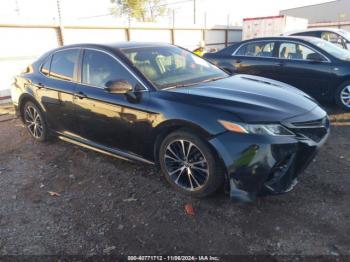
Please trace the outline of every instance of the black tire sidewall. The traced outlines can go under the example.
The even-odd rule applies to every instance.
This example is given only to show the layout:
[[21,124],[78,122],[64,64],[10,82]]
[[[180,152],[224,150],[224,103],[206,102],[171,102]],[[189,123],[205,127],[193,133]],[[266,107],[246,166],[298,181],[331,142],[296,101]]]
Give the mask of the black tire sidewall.
[[341,93],[342,91],[345,87],[350,85],[350,81],[346,81],[348,82],[345,82],[337,88],[336,92],[335,93],[335,101],[338,106],[347,111],[350,111],[350,105],[348,108],[346,105],[345,106],[341,100]]
[[[23,120],[26,128],[29,133],[33,139],[40,142],[44,142],[48,140],[48,130],[45,118],[43,113],[42,112],[42,111],[36,104],[31,101],[27,101],[29,102],[26,102],[23,108]],[[28,127],[25,121],[25,111],[28,106],[35,108],[40,116],[40,117],[42,121],[42,127],[43,131],[42,132],[42,136],[39,138],[34,137],[30,132],[28,129]]]
[[[189,195],[193,197],[205,197],[210,195],[217,191],[223,183],[224,179],[224,173],[221,165],[213,151],[207,144],[204,140],[190,132],[186,131],[177,131],[170,134],[162,141],[159,152],[159,160],[160,166],[165,177],[168,182],[178,191],[185,194]],[[194,191],[189,191],[179,186],[172,180],[168,174],[165,164],[164,157],[167,146],[174,140],[179,140],[181,139],[192,142],[196,145],[204,155],[207,161],[209,169],[209,176],[206,182],[202,188],[198,190]]]

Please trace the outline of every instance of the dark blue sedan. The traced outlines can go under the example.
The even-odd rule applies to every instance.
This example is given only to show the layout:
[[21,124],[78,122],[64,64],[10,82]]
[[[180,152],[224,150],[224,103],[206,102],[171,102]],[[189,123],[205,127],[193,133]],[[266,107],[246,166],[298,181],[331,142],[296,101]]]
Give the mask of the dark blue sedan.
[[233,77],[201,58],[181,48],[165,44],[149,43],[120,43],[108,45],[82,44],[62,47],[48,52],[16,76],[12,89],[13,102],[30,135],[39,142],[43,142],[54,136],[68,142],[119,158],[160,166],[166,179],[175,189],[194,197],[202,197],[212,194],[224,186],[230,189],[230,197],[249,202],[259,194],[268,192],[274,194],[287,192],[295,186],[298,176],[312,160],[318,150],[325,142],[329,133],[329,122],[326,114],[312,98],[297,89],[277,81],[255,76],[237,75]]
[[281,81],[296,87],[307,93],[320,101],[334,102],[345,110],[350,110],[350,52],[321,39],[309,37],[272,37],[268,38],[260,38],[248,40],[223,49],[216,53],[208,53],[204,57],[229,72],[242,74],[241,73],[261,76]]

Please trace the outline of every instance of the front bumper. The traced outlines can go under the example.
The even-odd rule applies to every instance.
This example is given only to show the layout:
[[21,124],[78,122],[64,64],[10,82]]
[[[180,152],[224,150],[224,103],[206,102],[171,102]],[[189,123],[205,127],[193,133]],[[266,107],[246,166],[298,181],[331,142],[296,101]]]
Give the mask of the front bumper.
[[[241,201],[253,201],[257,195],[267,192],[274,194],[278,194],[288,192],[296,185],[298,175],[305,169],[315,156],[318,150],[325,142],[329,135],[329,120],[317,140],[315,137],[309,138],[305,136],[297,136],[293,137],[281,136],[265,136],[261,135],[233,133],[228,131],[217,136],[209,141],[216,150],[225,166],[229,183],[230,197]],[[307,132],[312,133],[312,130],[308,127]],[[302,128],[297,128],[298,132]]]

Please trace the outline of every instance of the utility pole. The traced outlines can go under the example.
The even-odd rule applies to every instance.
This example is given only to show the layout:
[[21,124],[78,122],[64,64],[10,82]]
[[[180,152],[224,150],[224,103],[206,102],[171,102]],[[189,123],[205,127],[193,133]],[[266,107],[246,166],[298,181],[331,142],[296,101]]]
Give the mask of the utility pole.
[[20,15],[20,9],[18,1],[19,0],[15,0],[15,12],[16,12],[19,17]]
[[172,26],[174,29],[175,25],[175,9],[172,9]]
[[194,24],[196,24],[196,0],[193,0],[193,13],[194,11],[193,16],[194,20]]
[[56,0],[57,5],[58,17],[59,24],[58,33],[58,44],[61,46],[65,45],[64,44],[64,40],[63,31],[64,29],[62,24],[61,9],[60,0]]
[[57,6],[58,17],[59,25],[63,24],[62,23],[61,12],[61,8],[60,4],[61,6],[60,0],[56,0]]
[[175,9],[173,9],[172,12],[172,29],[170,29],[171,35],[171,44],[175,44],[175,31],[174,33],[175,29]]

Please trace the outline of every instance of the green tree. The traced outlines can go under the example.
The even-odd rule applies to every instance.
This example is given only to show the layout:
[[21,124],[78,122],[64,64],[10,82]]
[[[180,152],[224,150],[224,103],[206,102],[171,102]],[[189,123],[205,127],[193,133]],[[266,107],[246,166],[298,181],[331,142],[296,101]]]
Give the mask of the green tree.
[[126,15],[130,17],[130,18],[134,18],[138,21],[147,22],[156,22],[157,18],[165,14],[167,11],[166,5],[162,3],[162,0],[110,0],[115,5],[111,9],[111,13],[115,15]]

